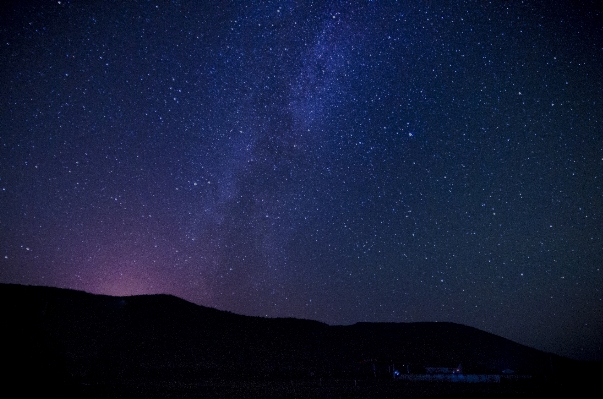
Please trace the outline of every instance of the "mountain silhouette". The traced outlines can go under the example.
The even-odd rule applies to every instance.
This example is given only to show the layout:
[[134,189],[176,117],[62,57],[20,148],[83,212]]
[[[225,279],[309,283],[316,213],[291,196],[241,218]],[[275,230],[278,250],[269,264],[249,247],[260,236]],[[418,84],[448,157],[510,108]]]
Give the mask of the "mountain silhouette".
[[[24,396],[30,392],[59,393],[64,396],[115,397],[120,388],[148,397],[150,392],[181,393],[231,381],[298,381],[354,381],[355,385],[378,381],[391,382],[394,369],[402,373],[425,373],[426,367],[462,367],[463,374],[511,374],[536,383],[550,384],[587,382],[601,371],[601,365],[574,361],[527,347],[474,328],[452,323],[361,323],[345,326],[331,326],[315,321],[286,318],[265,318],[245,316],[196,305],[170,295],[153,295],[114,297],[56,288],[0,284],[3,355],[5,387],[12,386]],[[215,391],[215,397],[225,397]]]

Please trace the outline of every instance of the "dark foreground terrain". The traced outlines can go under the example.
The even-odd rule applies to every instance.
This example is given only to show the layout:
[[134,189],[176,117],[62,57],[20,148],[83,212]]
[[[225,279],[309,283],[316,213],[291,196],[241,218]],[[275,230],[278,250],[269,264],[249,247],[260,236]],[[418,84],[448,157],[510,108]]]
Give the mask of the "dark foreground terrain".
[[[160,295],[117,298],[54,288],[0,284],[0,315],[2,322],[2,369],[8,371],[1,374],[2,392],[18,392],[18,397],[58,394],[62,397],[120,398],[299,398],[532,397],[550,394],[600,398],[602,364],[578,362],[536,350],[470,327],[449,323],[360,323],[349,326],[330,326],[314,321],[291,319],[269,319],[243,316],[195,305],[172,296]],[[506,376],[500,383],[463,383],[400,381],[393,378],[395,371],[407,375],[426,374],[426,367],[443,367],[455,370],[460,365],[464,374]]]
[[576,390],[563,389],[560,393],[558,386],[539,383],[525,383],[506,385],[436,383],[406,383],[398,381],[364,381],[344,380],[314,381],[217,381],[219,380],[185,384],[171,383],[146,383],[103,386],[92,386],[70,391],[73,397],[110,398],[216,398],[235,399],[258,398],[306,398],[311,399],[334,398],[346,398],[357,399],[372,398],[376,399],[403,398],[526,398],[548,397],[559,397],[563,395],[598,398],[598,393],[589,393],[582,389]]

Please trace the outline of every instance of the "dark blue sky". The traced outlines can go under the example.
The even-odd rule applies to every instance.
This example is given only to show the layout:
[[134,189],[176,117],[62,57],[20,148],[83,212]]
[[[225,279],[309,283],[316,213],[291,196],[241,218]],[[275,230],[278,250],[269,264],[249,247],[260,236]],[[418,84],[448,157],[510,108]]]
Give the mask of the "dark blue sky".
[[15,2],[0,11],[1,106],[0,111],[0,282],[66,287],[114,295],[166,292],[200,304],[243,314],[308,318],[339,325],[363,321],[451,321],[473,326],[540,349],[584,359],[603,359],[603,14],[590,2],[491,1],[324,2],[62,1]]

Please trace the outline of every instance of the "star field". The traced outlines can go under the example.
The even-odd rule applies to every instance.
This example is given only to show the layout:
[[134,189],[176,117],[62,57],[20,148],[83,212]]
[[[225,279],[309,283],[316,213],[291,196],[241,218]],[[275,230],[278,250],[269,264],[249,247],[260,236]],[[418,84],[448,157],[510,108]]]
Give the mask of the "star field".
[[280,2],[106,1],[77,2],[60,0],[6,5],[0,13],[1,108],[0,113],[0,282],[64,287],[112,295],[170,293],[199,304],[250,315],[315,319],[329,323],[450,321],[473,326],[534,347],[581,359],[603,359],[603,13],[591,2],[562,2],[547,6],[530,0],[499,2],[457,1]]

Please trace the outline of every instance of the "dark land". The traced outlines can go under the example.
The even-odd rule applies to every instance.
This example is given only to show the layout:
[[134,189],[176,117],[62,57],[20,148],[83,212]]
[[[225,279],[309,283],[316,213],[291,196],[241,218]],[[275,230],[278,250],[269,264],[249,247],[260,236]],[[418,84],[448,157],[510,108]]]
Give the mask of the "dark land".
[[[169,295],[113,297],[55,288],[0,284],[2,335],[2,393],[17,392],[19,397],[56,394],[63,397],[124,398],[282,398],[291,398],[512,397],[531,397],[546,394],[600,397],[602,389],[598,383],[603,368],[601,364],[576,361],[533,349],[477,329],[453,323],[359,323],[347,326],[331,326],[315,321],[292,319],[272,319],[244,316],[196,305]],[[393,378],[393,369],[405,374],[424,374],[426,366],[455,368],[459,365],[464,374],[503,375],[504,379],[497,383],[467,383],[402,381]]]

